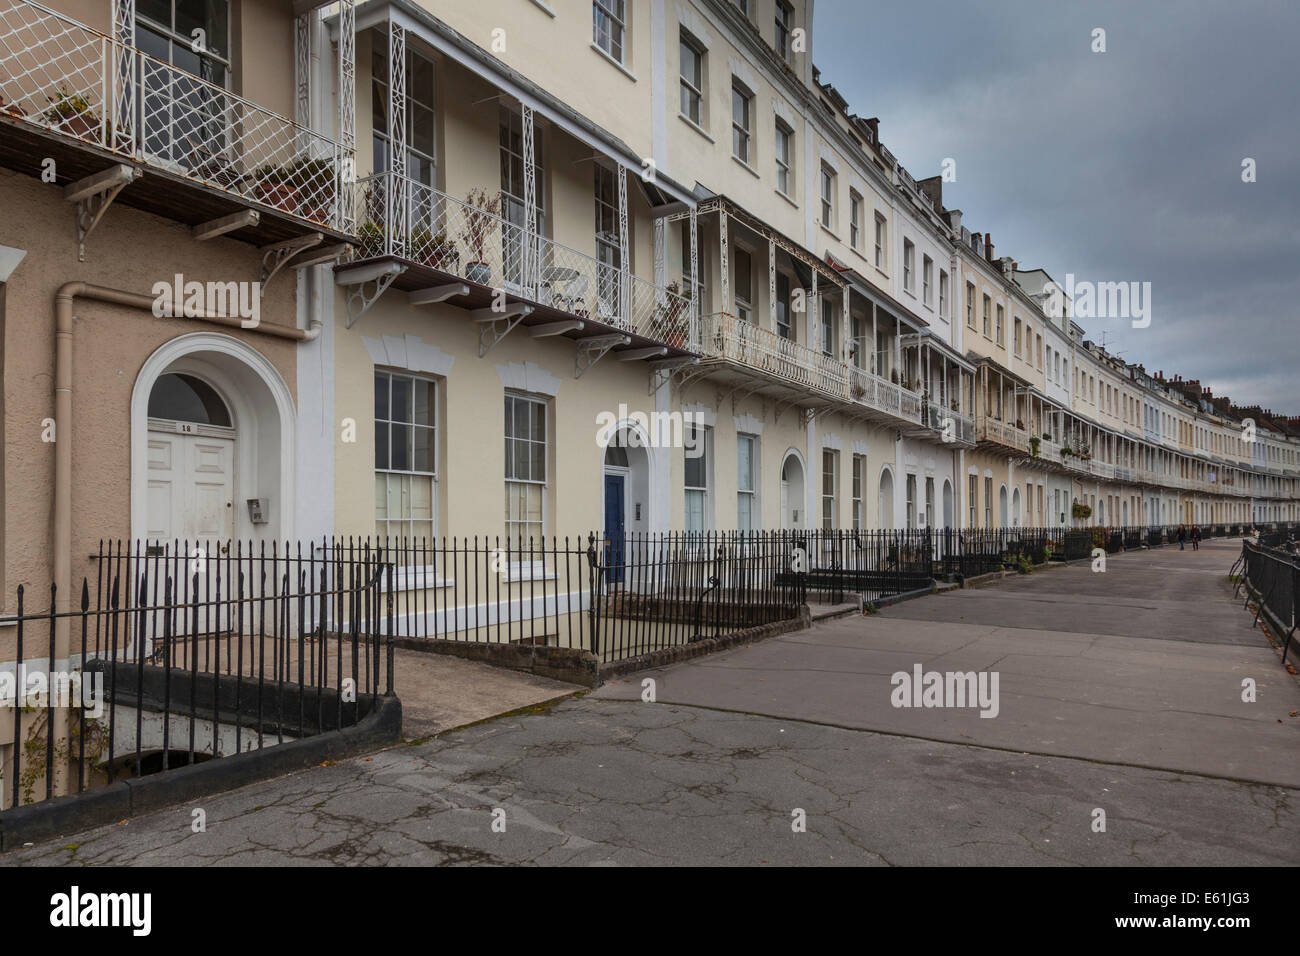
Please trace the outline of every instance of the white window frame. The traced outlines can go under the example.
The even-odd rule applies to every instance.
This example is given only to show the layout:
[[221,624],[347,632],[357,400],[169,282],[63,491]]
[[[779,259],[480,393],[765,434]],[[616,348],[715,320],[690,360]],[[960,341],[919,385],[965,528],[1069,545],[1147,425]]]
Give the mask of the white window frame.
[[[732,140],[732,156],[747,166],[752,165],[753,157],[753,122],[754,94],[737,78],[733,75],[731,86],[732,101],[731,112]],[[742,115],[739,120],[737,114],[738,105]]]
[[[679,35],[679,111],[684,118],[703,129],[706,121],[704,88],[707,76],[706,61],[706,50],[692,34],[682,28]],[[685,70],[685,60],[681,54],[682,48],[687,48],[694,54],[698,75],[692,78],[687,78]],[[691,116],[687,110],[682,108],[682,98],[693,101],[697,116]]]
[[[412,374],[404,370],[379,367],[374,369],[375,379],[384,378],[388,389],[388,417],[379,418],[379,409],[375,407],[373,418],[375,450],[378,455],[378,433],[381,426],[389,428],[388,451],[388,467],[381,468],[377,461],[374,466],[376,485],[383,479],[385,491],[385,515],[383,521],[387,537],[415,539],[414,526],[417,521],[424,521],[413,516],[393,518],[389,515],[387,502],[391,500],[390,487],[394,477],[409,479],[413,485],[416,479],[427,479],[429,483],[430,516],[427,520],[430,527],[429,547],[436,536],[438,528],[439,457],[438,452],[438,411],[440,399],[437,380],[429,377]],[[408,463],[413,467],[406,469],[392,468],[392,447],[391,428],[394,424],[409,428],[414,436],[416,428],[428,431],[431,470],[414,469],[414,460]],[[411,390],[411,408],[408,422],[393,419],[392,395],[394,378],[413,383],[419,381],[429,386],[430,394],[430,425],[414,423],[414,386]],[[405,525],[406,531],[394,536],[393,525]],[[380,519],[376,514],[376,534]],[[414,441],[410,451],[414,455]]]
[[[713,430],[710,426],[693,421],[685,427],[691,431],[691,440],[697,445],[702,442],[703,446],[699,456],[703,459],[702,472],[704,485],[692,485],[686,484],[687,477],[686,468],[683,468],[683,491],[684,495],[683,528],[690,533],[701,533],[711,531],[713,526],[712,514],[713,474],[712,462]],[[689,520],[690,511],[688,503],[692,493],[700,494],[700,528],[690,527]],[[691,450],[684,448],[684,453]]]
[[[627,0],[593,0],[593,43],[603,52],[616,62],[626,66],[627,44]],[[607,21],[604,37],[607,42],[602,42],[602,23]]]
[[852,530],[859,531],[864,526],[865,520],[863,509],[865,478],[867,469],[866,464],[866,456],[861,454],[854,454],[852,458],[852,484],[851,488]]
[[823,162],[821,166],[819,183],[820,217],[821,226],[829,230],[834,231],[835,209],[836,173],[827,163]]
[[790,194],[790,184],[793,177],[792,160],[794,131],[785,121],[778,117],[774,121],[774,145],[776,172],[776,190],[788,198]]
[[[820,488],[821,510],[821,528],[826,531],[835,530],[836,510],[836,502],[838,494],[838,450],[831,448],[823,448]],[[829,493],[827,488],[829,483]]]
[[[542,466],[544,474],[541,480],[532,477],[520,478],[512,472],[510,458],[506,459],[504,478],[508,498],[506,513],[504,517],[507,539],[511,540],[514,525],[540,524],[540,531],[537,537],[539,545],[545,538],[549,521],[548,508],[550,464],[549,459],[551,444],[553,439],[550,418],[550,402],[548,397],[520,391],[507,390],[503,400],[503,412],[505,403],[527,403],[535,407],[542,417],[544,428]],[[530,486],[540,488],[540,522],[532,522],[525,519],[511,521],[509,507],[509,494],[511,486]],[[510,428],[503,427],[505,441],[523,441],[528,444],[538,444],[529,436],[516,436],[511,433],[515,416],[512,412]],[[528,539],[526,535],[520,539],[521,544]]]
[[[758,477],[759,469],[760,438],[756,434],[737,432],[737,529],[743,531],[753,531],[761,528],[761,515],[759,511]],[[749,463],[748,488],[745,487],[745,477],[740,472],[741,455],[739,447],[743,444],[747,444],[749,449]],[[749,526],[742,526],[740,502],[747,499],[749,508]]]

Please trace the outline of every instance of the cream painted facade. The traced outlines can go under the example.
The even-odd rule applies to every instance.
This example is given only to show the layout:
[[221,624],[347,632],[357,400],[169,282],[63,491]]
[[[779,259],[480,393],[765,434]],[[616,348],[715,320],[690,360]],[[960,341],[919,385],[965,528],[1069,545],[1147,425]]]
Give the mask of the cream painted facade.
[[[1020,267],[943,205],[941,176],[916,181],[814,68],[812,0],[335,1],[0,0],[0,488],[0,668],[16,659],[18,587],[25,608],[72,609],[82,586],[103,588],[116,567],[99,556],[105,540],[137,549],[305,548],[330,535],[482,542],[568,541],[568,548],[629,532],[1276,523],[1300,521],[1300,423],[1110,357],[1050,294],[1050,275]],[[524,622],[557,636],[585,611],[582,593],[531,596],[556,568],[515,560],[496,583],[510,613],[495,636],[522,640]],[[403,568],[395,587],[425,602],[453,590],[444,567],[428,578]],[[52,629],[56,662],[76,657],[67,621]],[[478,627],[478,607],[462,604],[444,629]]]
[[[876,121],[858,117],[812,67],[812,3],[706,0],[444,3],[382,0],[294,12],[293,4],[245,0],[228,5],[229,40],[213,44],[222,78],[173,101],[137,130],[99,99],[96,30],[138,38],[156,26],[128,3],[5,1],[8,29],[38,52],[56,31],[88,27],[84,67],[49,56],[40,76],[0,87],[12,110],[2,113],[5,280],[4,590],[90,575],[99,538],[144,538],[158,528],[150,475],[166,421],[148,410],[159,377],[189,374],[223,400],[232,452],[227,485],[231,536],[291,541],[331,534],[506,535],[509,486],[522,504],[512,529],[574,538],[610,530],[615,506],[627,531],[1269,522],[1300,520],[1300,426],[1261,411],[1252,442],[1231,407],[1106,356],[1072,320],[1046,311],[1043,272],[1020,269],[943,205],[940,177],[916,182],[880,142]],[[141,309],[81,300],[74,305],[71,424],[70,551],[66,573],[57,568],[55,454],[41,424],[55,417],[55,290],[73,280],[141,295],[178,273],[197,281],[261,282],[261,328],[153,316]],[[508,476],[505,407],[518,398],[545,432],[526,478]],[[86,195],[113,199],[86,238],[82,261],[67,188],[126,165],[134,178]],[[380,414],[378,380],[394,395],[410,386],[433,397],[416,424]],[[42,108],[59,86],[85,94],[95,131]],[[704,430],[702,465],[674,437],[639,423],[693,418]],[[377,465],[382,440],[419,423],[419,454]],[[608,415],[644,445],[609,454],[597,438]],[[259,121],[209,133],[227,93]],[[209,124],[178,138],[179,120],[202,103]],[[472,190],[510,197],[504,209],[466,206]],[[40,180],[42,150],[57,161],[55,182]],[[167,75],[184,79],[187,54],[178,48]],[[167,529],[182,537],[205,531],[181,518]],[[249,498],[266,504],[270,520],[253,522]],[[298,171],[282,189],[267,167]]]

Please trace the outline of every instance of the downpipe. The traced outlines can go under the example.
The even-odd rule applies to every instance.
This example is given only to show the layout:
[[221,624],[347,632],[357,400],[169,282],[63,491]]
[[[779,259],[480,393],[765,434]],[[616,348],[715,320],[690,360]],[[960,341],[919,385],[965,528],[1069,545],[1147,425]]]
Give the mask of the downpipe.
[[[74,304],[76,299],[85,299],[147,311],[152,318],[156,297],[71,280],[60,287],[55,296],[55,471],[53,534],[55,609],[59,615],[66,615],[71,607],[72,588],[71,561],[72,533],[72,472],[74,429],[73,406],[73,359]],[[323,323],[313,308],[307,330],[263,323],[246,330],[240,317],[199,311],[165,317],[193,320],[298,342],[313,342],[321,333]],[[70,620],[65,616],[56,618],[56,656],[66,660],[70,650]]]

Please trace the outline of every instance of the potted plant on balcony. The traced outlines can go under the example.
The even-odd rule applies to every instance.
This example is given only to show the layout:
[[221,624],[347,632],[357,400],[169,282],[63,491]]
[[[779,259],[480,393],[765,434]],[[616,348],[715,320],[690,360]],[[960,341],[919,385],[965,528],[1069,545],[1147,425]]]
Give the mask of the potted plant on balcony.
[[866,389],[864,385],[855,379],[850,386],[850,391],[853,398],[860,401],[866,396]]
[[0,113],[20,118],[26,117],[27,113],[18,103],[9,103],[6,99],[3,94],[0,94]]
[[1037,436],[1031,436],[1029,439],[1029,446],[1032,457],[1039,457],[1039,452],[1041,439]]
[[471,258],[464,271],[466,278],[481,285],[489,285],[492,277],[491,267],[485,260],[485,249],[489,235],[493,229],[501,211],[501,195],[490,196],[486,190],[476,187],[467,194],[465,205],[465,221],[460,237]]
[[297,214],[322,224],[328,223],[330,219],[330,208],[335,188],[335,168],[332,160],[310,159],[304,157],[291,164],[287,170],[287,180],[300,198]]
[[409,255],[412,260],[441,271],[458,274],[459,270],[459,252],[454,241],[448,237],[444,229],[435,233],[425,225],[414,228],[409,237]]
[[685,349],[689,333],[689,309],[691,301],[691,292],[689,288],[683,291],[677,281],[672,281],[664,288],[669,294],[663,302],[656,305],[656,325],[661,331],[667,344],[672,348]]
[[298,211],[298,191],[293,170],[274,163],[268,163],[259,168],[255,174],[255,193],[257,200],[265,204],[296,215]]
[[81,138],[94,138],[100,128],[100,120],[83,95],[71,93],[61,85],[55,98],[49,98],[50,106],[44,113],[44,119],[62,131]]

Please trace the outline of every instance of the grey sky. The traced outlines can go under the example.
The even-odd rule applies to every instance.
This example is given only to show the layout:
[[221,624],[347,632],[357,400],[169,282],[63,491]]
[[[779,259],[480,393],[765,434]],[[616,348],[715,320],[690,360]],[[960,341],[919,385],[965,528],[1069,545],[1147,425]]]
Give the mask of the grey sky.
[[[937,174],[945,156],[956,160],[956,182],[945,184],[945,206],[963,209],[963,225],[993,236],[997,256],[1010,255],[1024,268],[1042,266],[1062,284],[1068,271],[1079,280],[1152,282],[1153,319],[1142,331],[1117,320],[1080,321],[1094,339],[1152,370],[1194,378],[1243,404],[1257,402],[1277,412],[1300,415],[1300,59],[1300,4],[1294,0],[1069,2],[1050,0],[914,0],[901,4],[815,0],[814,55],[822,73],[862,116],[880,116],[882,141],[917,179]],[[1243,184],[1240,165],[1246,156],[1257,160],[1258,182]],[[1092,29],[1105,28],[1107,53],[1091,52]]]

